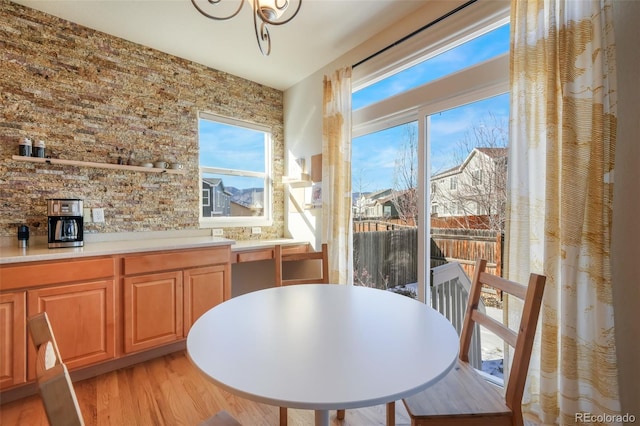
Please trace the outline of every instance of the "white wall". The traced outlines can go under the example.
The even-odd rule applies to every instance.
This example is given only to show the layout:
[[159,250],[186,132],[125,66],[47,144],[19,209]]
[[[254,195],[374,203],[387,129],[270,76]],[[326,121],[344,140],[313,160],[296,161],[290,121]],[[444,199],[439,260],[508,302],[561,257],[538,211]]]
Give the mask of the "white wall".
[[638,362],[640,351],[640,310],[638,306],[640,298],[640,219],[637,215],[640,210],[640,191],[638,187],[640,180],[640,122],[639,118],[640,102],[640,87],[637,80],[640,67],[640,25],[640,2],[633,0],[615,0],[614,5],[614,26],[617,53],[618,85],[618,125],[615,172],[612,259],[617,350],[622,409],[622,413],[634,413],[637,422],[640,417],[640,363]]

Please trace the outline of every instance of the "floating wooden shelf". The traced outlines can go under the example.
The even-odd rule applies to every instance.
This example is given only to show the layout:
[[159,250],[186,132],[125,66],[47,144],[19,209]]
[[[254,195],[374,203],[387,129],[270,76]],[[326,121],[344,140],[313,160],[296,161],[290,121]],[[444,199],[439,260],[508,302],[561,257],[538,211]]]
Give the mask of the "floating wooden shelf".
[[282,179],[283,183],[291,186],[292,187],[302,187],[311,186],[312,184],[308,174],[301,174],[301,177],[296,178],[284,176]]
[[186,170],[170,169],[166,169],[137,166],[124,165],[104,163],[71,160],[50,158],[30,157],[14,155],[11,159],[18,161],[37,163],[41,163],[59,165],[66,165],[83,167],[100,168],[118,170],[124,170],[149,173],[163,173],[184,175]]

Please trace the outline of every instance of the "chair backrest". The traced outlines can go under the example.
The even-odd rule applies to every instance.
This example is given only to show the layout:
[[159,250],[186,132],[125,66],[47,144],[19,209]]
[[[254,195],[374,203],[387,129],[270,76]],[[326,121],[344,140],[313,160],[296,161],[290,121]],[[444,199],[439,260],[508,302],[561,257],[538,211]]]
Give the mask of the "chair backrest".
[[40,393],[50,425],[55,426],[79,426],[84,425],[83,419],[76,396],[68,371],[61,358],[47,314],[44,312],[29,318],[28,325],[32,340],[37,350],[36,369],[37,381]]
[[[276,245],[274,250],[275,268],[275,282],[276,286],[296,284],[323,283],[328,283],[329,278],[328,267],[328,248],[326,242],[322,247],[321,251],[316,252],[311,250],[310,245],[303,251],[288,251],[280,245]],[[311,277],[307,275],[295,278],[291,277],[283,278],[283,264],[296,262],[303,263],[313,260],[321,262],[320,268],[315,269],[319,272],[319,275]]]
[[[531,273],[527,286],[485,272],[487,261],[480,258],[476,263],[473,279],[460,340],[460,352],[459,357],[461,361],[468,362],[468,356],[474,324],[479,324],[495,334],[514,348],[513,359],[505,392],[505,402],[510,409],[519,414],[534,338],[542,300],[546,277]],[[524,301],[522,315],[517,333],[506,326],[478,310],[482,286],[492,287]]]

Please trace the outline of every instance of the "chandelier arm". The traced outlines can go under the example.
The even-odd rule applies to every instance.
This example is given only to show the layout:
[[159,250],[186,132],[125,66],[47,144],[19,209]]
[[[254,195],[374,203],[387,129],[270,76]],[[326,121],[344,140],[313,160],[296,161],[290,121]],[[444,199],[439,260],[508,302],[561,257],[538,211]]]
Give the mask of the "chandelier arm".
[[[228,16],[224,17],[217,17],[209,14],[202,9],[196,2],[196,0],[191,0],[193,5],[201,14],[210,19],[217,20],[221,21],[230,19],[238,15],[244,4],[246,0],[241,0],[238,8],[235,12]],[[223,0],[206,0],[211,4],[218,4]]]
[[[261,20],[266,23],[273,25],[281,25],[285,24],[289,22],[294,18],[295,18],[301,8],[302,0],[298,0],[298,5],[294,13],[287,19],[283,21],[277,21],[271,20],[264,14],[260,8],[255,8],[256,10],[255,14],[258,14]],[[286,8],[288,4],[288,1],[285,1],[285,4],[281,7],[277,6],[280,9]],[[256,1],[258,0],[253,0]]]
[[[254,25],[255,32],[257,43],[261,52],[263,56],[269,56],[271,51],[271,41],[270,34],[266,26],[266,22],[262,22],[258,26],[258,13],[257,11],[253,13]],[[265,51],[263,45],[265,41],[267,50]]]

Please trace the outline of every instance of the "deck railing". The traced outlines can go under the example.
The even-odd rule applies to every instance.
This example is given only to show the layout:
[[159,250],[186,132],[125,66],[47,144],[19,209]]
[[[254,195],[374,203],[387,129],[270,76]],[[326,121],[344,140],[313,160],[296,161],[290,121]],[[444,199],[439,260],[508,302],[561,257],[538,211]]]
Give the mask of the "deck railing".
[[[459,335],[462,329],[467,303],[471,286],[471,281],[460,264],[456,262],[452,262],[435,267],[431,269],[432,278],[431,297],[431,306],[437,310],[450,320]],[[480,330],[478,324],[475,324],[469,354],[469,361],[472,366],[477,369],[482,369],[482,358]],[[485,309],[484,305],[481,300],[479,310],[484,313]]]

